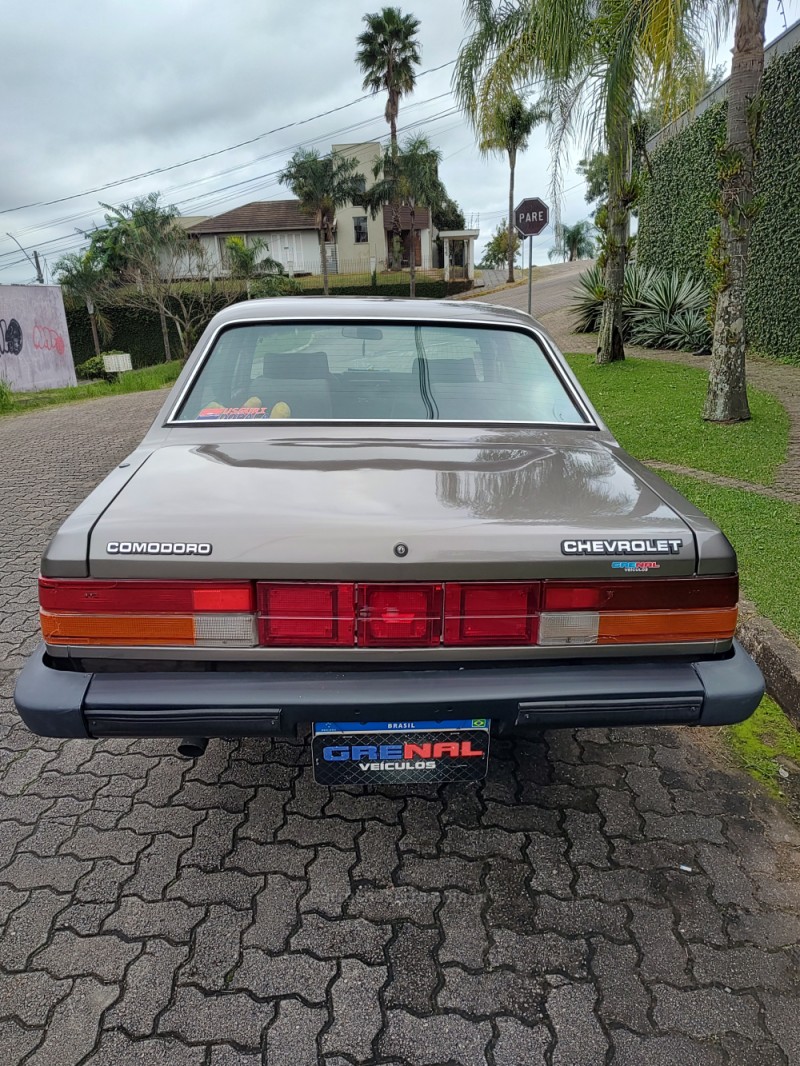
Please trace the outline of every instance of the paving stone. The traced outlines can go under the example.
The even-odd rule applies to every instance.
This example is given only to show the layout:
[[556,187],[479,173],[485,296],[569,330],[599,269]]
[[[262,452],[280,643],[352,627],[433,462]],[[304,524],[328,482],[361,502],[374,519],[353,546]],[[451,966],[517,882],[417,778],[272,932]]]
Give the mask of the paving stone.
[[390,928],[385,925],[374,924],[361,919],[345,918],[330,920],[316,914],[306,914],[298,931],[291,936],[290,946],[293,951],[307,950],[319,958],[338,958],[353,956],[373,965],[384,962],[383,950],[390,937]]
[[441,845],[443,852],[457,854],[473,859],[500,857],[515,861],[521,861],[523,857],[522,850],[526,842],[524,835],[520,833],[511,833],[495,827],[465,828],[461,826],[450,826],[445,833]]
[[274,873],[296,878],[304,878],[306,870],[315,857],[314,848],[303,848],[290,842],[278,843],[260,843],[251,839],[240,839],[234,849],[225,860],[225,867],[247,871],[256,870],[261,873]]
[[341,851],[332,847],[323,846],[318,849],[316,857],[308,868],[309,889],[300,902],[300,911],[318,911],[328,917],[336,917],[341,915],[345,903],[352,893],[352,889],[349,874],[357,859],[355,851]]
[[167,834],[161,834],[156,836],[140,855],[135,871],[125,885],[126,892],[150,901],[161,900],[167,886],[176,879],[179,860],[191,845],[191,838],[177,838]]
[[[29,827],[15,827],[21,831],[21,841],[18,846],[20,853],[31,852],[40,857],[51,857],[56,855],[73,834],[75,830],[73,821],[61,822],[53,820],[42,821],[31,833]],[[13,822],[8,825],[13,826]]]
[[547,1052],[550,1042],[550,1033],[544,1025],[529,1026],[509,1017],[501,1017],[495,1022],[498,1036],[493,1046],[494,1066],[545,1066]]
[[260,1047],[262,1032],[273,1018],[274,1008],[270,1005],[259,1004],[244,992],[230,991],[208,995],[193,987],[179,986],[175,991],[168,1010],[161,1015],[158,1025],[160,1034],[173,1034],[190,1043],[232,1042],[245,1047],[256,1048]]
[[263,999],[290,996],[298,996],[311,1003],[325,1004],[328,986],[336,974],[336,961],[317,959],[308,954],[288,952],[274,956],[257,949],[245,949],[242,954],[242,961],[232,975],[230,983],[232,988],[242,988]]
[[179,982],[196,984],[207,991],[222,991],[227,985],[227,978],[239,961],[241,936],[244,928],[250,924],[251,917],[248,912],[235,910],[227,905],[214,905],[209,907],[207,916],[195,929],[193,950],[190,958],[180,971]]
[[28,1029],[12,1020],[0,1021],[0,1045],[4,1050],[7,1061],[11,1063],[21,1063],[26,1056],[43,1039],[44,1031],[40,1029]]
[[695,1041],[681,1034],[650,1034],[642,1036],[620,1029],[614,1029],[612,1036],[614,1052],[612,1061],[615,1066],[678,1066],[693,1064],[700,1066],[722,1066],[726,1061],[720,1049],[712,1043]]
[[54,929],[67,929],[82,937],[95,936],[102,932],[102,928],[106,920],[116,908],[116,904],[112,902],[104,903],[72,903],[58,914],[54,922]]
[[2,975],[2,1016],[15,1018],[27,1026],[43,1027],[52,1008],[67,995],[71,986],[70,982],[57,979],[43,972],[25,972],[11,975]]
[[346,913],[351,917],[362,917],[375,922],[394,922],[401,919],[407,919],[419,925],[433,925],[435,920],[434,915],[441,902],[441,895],[436,892],[425,892],[411,886],[391,887],[373,887],[369,885],[360,885],[352,894],[347,904]]
[[485,1066],[487,1045],[492,1037],[492,1030],[489,1021],[470,1021],[457,1014],[441,1013],[429,1018],[420,1018],[404,1011],[388,1011],[386,1026],[379,1040],[380,1053],[387,1057],[396,1056],[417,1066],[438,1066],[443,1063],[456,1063],[460,1066]]
[[719,988],[710,988],[682,990],[663,985],[655,987],[655,1006],[652,1014],[657,1025],[667,1030],[682,1032],[694,1037],[705,1038],[716,1036],[728,1031],[751,1037],[760,1033],[758,1022],[759,1006],[752,996],[728,993]]
[[359,793],[335,789],[331,793],[325,788],[322,792],[328,792],[329,800],[325,806],[325,818],[335,816],[350,821],[377,820],[392,825],[396,824],[405,800],[401,797],[382,795],[376,792]]
[[577,979],[586,978],[589,954],[589,946],[586,940],[576,937],[567,938],[550,932],[521,935],[510,930],[496,929],[492,931],[492,944],[487,955],[490,967],[507,967],[531,976],[541,976],[562,973]]
[[77,829],[63,850],[66,854],[73,855],[80,859],[102,859],[112,854],[119,863],[132,863],[147,844],[133,831],[121,829],[109,832],[101,832],[91,827],[84,826]]
[[647,1013],[650,1005],[649,995],[637,972],[637,956],[635,948],[630,944],[619,945],[600,939],[595,941],[591,967],[601,998],[596,1010],[599,1017],[607,1027],[623,1026],[628,1029],[645,1033],[651,1029]]
[[[85,1060],[83,1066],[146,1066],[204,1066],[206,1053],[203,1047],[191,1047],[173,1039],[152,1037],[146,1041],[133,1040],[125,1034],[118,1031],[103,1032],[98,1049]],[[217,1062],[212,1058],[213,1066],[217,1066]],[[240,1060],[243,1066],[246,1060]],[[257,1063],[253,1066],[261,1066]]]
[[69,896],[57,894],[46,888],[33,891],[21,906],[16,908],[10,916],[4,928],[0,950],[2,965],[6,970],[13,971],[24,969],[32,952],[46,942],[55,917],[68,906]]
[[327,1011],[322,1008],[307,1006],[296,1000],[287,999],[280,1002],[277,1015],[266,1035],[265,1044],[265,1066],[318,1066],[317,1038],[327,1019]]
[[439,794],[444,803],[444,808],[441,814],[441,822],[444,827],[457,825],[471,829],[476,829],[480,824],[483,808],[478,790],[479,786],[471,785],[457,785],[451,783],[443,787]]
[[[175,972],[187,958],[189,949],[187,945],[174,946],[163,940],[153,939],[146,942],[144,950],[130,967],[126,975],[121,998],[106,1016],[106,1025],[110,1027],[121,1027],[134,1037],[150,1037],[154,1030],[156,1018],[170,1003]],[[128,1060],[119,1059],[119,1066]]]
[[70,990],[69,997],[64,999],[56,1006],[46,1032],[45,1039],[27,1061],[28,1066],[77,1066],[93,1048],[97,1039],[103,1013],[112,1005],[119,993],[117,988],[105,985],[90,977],[79,977]]
[[436,963],[436,951],[439,941],[439,932],[434,929],[422,929],[405,921],[399,925],[387,951],[391,976],[384,993],[384,1002],[388,1008],[400,1007],[420,1014],[431,1013],[433,1009],[433,996],[439,979]]
[[721,845],[725,844],[720,819],[691,814],[674,814],[666,816],[645,811],[643,815],[647,829],[648,835],[680,843],[693,844],[699,840]]
[[288,840],[305,847],[323,844],[330,844],[345,850],[352,847],[359,827],[339,817],[325,817],[309,818],[296,814],[290,814],[277,833],[277,840]]
[[641,973],[647,982],[667,982],[680,987],[691,984],[688,968],[688,958],[686,950],[677,938],[675,920],[671,909],[650,907],[644,904],[635,903],[630,906],[632,911],[631,928],[642,954]]
[[533,977],[519,974],[507,969],[472,974],[456,966],[443,967],[444,984],[437,996],[438,1007],[445,1009],[464,1009],[464,1005],[468,1005],[469,1013],[481,1016],[504,1014],[515,1015],[528,1022],[542,1020],[543,995],[541,982]]
[[367,880],[380,885],[387,885],[393,883],[393,876],[399,865],[398,844],[402,831],[400,826],[388,826],[378,822],[366,824],[362,833],[358,836],[356,843],[359,860],[351,874],[354,881]]
[[409,884],[423,890],[438,890],[444,888],[460,888],[466,890],[477,891],[480,886],[483,865],[481,861],[464,859],[456,856],[445,856],[439,859],[424,858],[409,852],[403,860],[398,872],[398,880],[400,884]]
[[745,910],[756,911],[760,909],[753,892],[753,884],[737,863],[733,855],[724,848],[716,848],[701,844],[698,848],[699,860],[711,880],[711,893],[719,904],[733,904]]
[[628,868],[605,870],[600,870],[590,866],[583,866],[578,869],[578,876],[575,891],[579,897],[590,896],[609,903],[619,903],[634,900],[638,900],[655,904],[661,900],[661,894],[657,890],[652,874]]
[[550,930],[565,936],[575,936],[586,937],[598,933],[614,939],[626,939],[625,925],[626,915],[624,908],[620,905],[607,905],[594,900],[563,900],[543,895],[538,897],[535,924],[536,930]]
[[574,1066],[578,1063],[604,1063],[608,1045],[608,1041],[600,1026],[594,1011],[597,997],[592,985],[567,984],[552,990],[547,997],[546,1006],[548,1015],[556,1034],[556,1041],[552,1059],[552,1066]]
[[728,939],[725,930],[725,912],[716,906],[710,898],[710,885],[705,877],[680,872],[671,874],[667,879],[665,897],[678,913],[678,929],[684,941],[699,941],[727,947]]
[[253,900],[263,887],[264,879],[260,875],[248,876],[236,870],[229,870],[210,872],[191,867],[181,869],[178,878],[166,889],[166,897],[173,899],[180,899],[190,904],[226,903],[239,909],[251,909]]
[[32,854],[18,854],[11,864],[0,874],[0,880],[20,890],[48,887],[57,892],[65,893],[73,890],[77,882],[90,868],[91,863],[64,856],[39,857]]
[[772,1035],[790,1063],[800,1062],[800,1028],[797,1023],[800,1012],[800,997],[797,993],[797,983],[794,982],[795,994],[791,996],[770,992],[761,993],[761,997],[765,1010],[765,1021],[768,1032]]
[[576,873],[565,857],[569,842],[563,837],[558,838],[539,833],[530,835],[526,854],[531,871],[526,879],[531,893],[542,893],[568,898],[573,897],[572,882]]
[[441,963],[454,962],[471,969],[482,969],[487,945],[486,929],[482,923],[482,909],[484,901],[481,895],[472,895],[453,888],[443,893],[444,903],[439,914],[439,921],[445,938],[438,950],[438,958]]
[[511,806],[490,801],[481,821],[488,826],[496,826],[505,830],[525,832],[539,835],[546,834],[553,836],[560,835],[561,830],[557,812],[544,809],[534,804],[519,804]]
[[797,985],[797,962],[785,951],[765,951],[762,947],[750,946],[720,949],[697,943],[691,948],[694,974],[701,984],[718,984],[736,989],[765,988],[780,990]]
[[597,805],[603,817],[604,831],[608,836],[639,837],[641,817],[636,810],[633,801],[633,796],[629,791],[622,789],[612,789],[600,787],[597,790]]
[[436,856],[443,831],[440,821],[441,808],[438,800],[429,800],[412,796],[407,799],[400,818],[403,828],[403,835],[400,842],[400,848],[404,851],[411,850],[421,855]]
[[569,860],[573,866],[588,864],[603,868],[608,868],[610,846],[608,838],[600,831],[602,818],[599,814],[567,809],[564,815],[564,832],[570,842]]
[[286,815],[285,808],[292,795],[287,789],[278,789],[260,785],[247,806],[247,818],[238,832],[239,841],[252,840],[261,843],[267,843],[273,841],[277,831],[284,823]]
[[240,812],[233,813],[219,809],[209,811],[208,815],[195,827],[194,842],[188,851],[182,856],[181,865],[187,867],[198,867],[205,871],[217,871],[222,869],[226,859],[234,850],[234,838],[236,829],[243,823],[245,815]]
[[252,924],[245,932],[242,942],[245,947],[257,947],[270,952],[283,951],[287,949],[290,934],[298,922],[297,905],[305,890],[305,883],[292,880],[277,874],[269,874],[262,892],[255,899],[255,916]]
[[261,1053],[250,1054],[244,1053],[228,1045],[219,1044],[212,1048],[209,1066],[262,1066],[263,1060]]
[[31,969],[42,970],[57,978],[74,977],[84,975],[93,975],[107,983],[121,981],[126,967],[141,952],[141,946],[127,942],[113,935],[79,936],[69,930],[58,930],[43,950],[37,952],[29,963]]
[[734,1063],[738,1066],[784,1066],[787,1060],[780,1048],[771,1041],[767,1043],[766,1039],[749,1039],[737,1033],[726,1033],[719,1039],[719,1044],[727,1054],[729,1063]]
[[231,784],[221,785],[218,780],[211,783],[187,780],[182,788],[173,798],[172,805],[188,808],[201,814],[197,821],[202,820],[202,814],[209,810],[220,808],[232,813],[244,812],[247,804],[252,797],[252,789],[245,789]]
[[76,889],[75,898],[82,902],[113,902],[117,900],[120,894],[121,888],[130,878],[135,870],[132,864],[122,864],[111,858],[97,860],[91,869],[81,880]]
[[526,863],[516,863],[501,859],[493,859],[489,865],[486,877],[486,884],[490,901],[486,914],[487,924],[524,932],[530,931],[534,928],[535,918],[535,894],[528,891],[527,880],[529,869]]
[[331,1009],[332,1025],[323,1033],[320,1043],[322,1054],[343,1053],[360,1063],[368,1063],[372,1061],[373,1044],[382,1026],[382,1013],[378,995],[386,979],[386,968],[381,966],[368,966],[355,959],[342,959],[340,973],[331,989]]
[[126,896],[121,899],[119,909],[111,914],[104,924],[104,931],[120,933],[124,936],[136,939],[143,939],[151,937],[161,937],[176,942],[188,940],[191,930],[202,920],[203,912],[200,907],[191,907],[181,900],[169,900],[153,902],[142,900],[134,896]]

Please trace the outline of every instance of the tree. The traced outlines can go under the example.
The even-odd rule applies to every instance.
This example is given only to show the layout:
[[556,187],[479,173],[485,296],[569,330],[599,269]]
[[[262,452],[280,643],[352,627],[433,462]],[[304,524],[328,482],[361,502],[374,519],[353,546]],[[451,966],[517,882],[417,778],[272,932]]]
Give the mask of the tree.
[[551,109],[540,101],[528,107],[520,94],[512,92],[494,98],[478,112],[475,119],[479,137],[479,149],[484,154],[496,153],[507,155],[509,165],[508,220],[508,236],[506,244],[508,251],[508,283],[514,282],[514,199],[515,171],[518,154],[526,149],[530,135],[536,126],[551,119]]
[[248,243],[243,236],[231,236],[224,242],[229,264],[230,277],[246,281],[248,300],[251,296],[251,282],[268,274],[283,274],[283,265],[270,256],[267,243],[262,238],[255,238]]
[[416,211],[422,205],[430,210],[431,215],[442,207],[447,195],[437,173],[442,154],[431,146],[427,138],[422,135],[409,137],[395,156],[389,147],[376,161],[373,171],[376,182],[362,197],[364,204],[374,218],[386,202],[394,202],[409,207],[410,221],[409,292],[411,297],[415,297],[416,265]]
[[575,2],[547,0],[519,0],[515,3],[486,0],[465,0],[465,15],[469,34],[458,55],[453,82],[460,104],[472,118],[495,96],[511,93],[519,82],[540,81],[553,113],[551,140],[554,156],[554,195],[559,203],[562,148],[570,137],[587,130],[594,147],[602,146],[608,156],[608,202],[604,264],[605,297],[596,358],[599,363],[625,358],[622,334],[622,298],[630,213],[637,192],[631,178],[632,128],[637,112],[637,102],[646,89],[658,87],[668,96],[674,91],[677,60],[699,52],[699,16],[715,4],[723,7],[726,0],[599,0]]
[[580,159],[576,168],[577,172],[582,175],[586,183],[585,200],[588,204],[602,206],[608,198],[608,176],[609,166],[608,157],[605,152],[597,151],[586,157]]
[[[392,162],[398,155],[397,126],[400,99],[414,90],[416,78],[415,68],[420,62],[420,51],[416,35],[420,24],[414,15],[405,15],[397,7],[385,7],[379,12],[363,15],[363,21],[366,27],[357,38],[356,62],[364,75],[362,87],[373,93],[385,91],[387,95],[385,118],[390,127],[390,145]],[[401,242],[401,230],[399,204],[392,201],[392,267],[399,270],[398,252]]]
[[765,25],[768,0],[738,0],[732,64],[727,96],[727,143],[721,155],[719,212],[720,220],[719,245],[721,283],[717,293],[709,381],[703,416],[706,420],[720,422],[743,421],[750,418],[746,386],[745,354],[746,350],[745,304],[750,233],[754,210],[754,163],[760,111],[760,91],[764,65]]
[[99,355],[101,351],[99,331],[107,338],[111,332],[110,323],[101,308],[108,295],[108,275],[101,262],[92,253],[90,249],[80,253],[76,252],[66,254],[60,257],[54,266],[53,275],[70,298],[85,305],[90,321],[95,355]]
[[513,227],[509,228],[505,220],[498,226],[486,247],[480,264],[481,268],[496,269],[509,262],[509,236],[512,240],[511,255],[515,261],[519,258],[522,241]]
[[557,258],[572,262],[580,259],[591,258],[595,252],[595,244],[592,234],[592,226],[587,220],[581,220],[571,226],[559,222],[556,228],[556,245],[550,249],[548,256],[551,260]]
[[364,196],[365,178],[358,170],[358,161],[354,158],[347,158],[337,153],[322,156],[314,149],[298,149],[278,178],[280,182],[290,188],[295,197],[300,201],[301,210],[314,216],[318,232],[323,289],[328,296],[329,286],[325,241],[333,239],[333,227],[336,211],[347,204],[360,202]]

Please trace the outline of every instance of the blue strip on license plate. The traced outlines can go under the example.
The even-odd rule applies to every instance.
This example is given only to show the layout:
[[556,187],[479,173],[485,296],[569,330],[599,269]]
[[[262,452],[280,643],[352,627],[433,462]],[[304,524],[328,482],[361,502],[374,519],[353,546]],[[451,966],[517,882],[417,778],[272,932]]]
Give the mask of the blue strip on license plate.
[[490,720],[483,718],[471,719],[400,721],[378,722],[319,722],[314,724],[314,733],[354,733],[397,732],[448,730],[489,729]]

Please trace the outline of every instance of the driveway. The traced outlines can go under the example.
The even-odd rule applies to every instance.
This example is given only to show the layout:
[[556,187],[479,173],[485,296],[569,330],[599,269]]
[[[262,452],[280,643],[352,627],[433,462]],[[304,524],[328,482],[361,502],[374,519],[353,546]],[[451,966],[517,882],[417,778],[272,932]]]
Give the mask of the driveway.
[[19,723],[10,701],[16,669],[35,644],[37,559],[52,530],[96,481],[136,443],[163,398],[153,393],[104,399],[0,420],[0,696],[0,1030],[3,1066],[258,1066],[344,1066],[361,1063],[395,1066],[601,1066],[785,1066],[800,1061],[800,834],[776,807],[758,795],[749,779],[720,765],[690,731],[648,729],[562,731],[495,743],[489,779],[481,787],[331,792],[313,785],[304,741],[215,741],[196,764],[178,759],[172,742],[84,742],[35,738]]

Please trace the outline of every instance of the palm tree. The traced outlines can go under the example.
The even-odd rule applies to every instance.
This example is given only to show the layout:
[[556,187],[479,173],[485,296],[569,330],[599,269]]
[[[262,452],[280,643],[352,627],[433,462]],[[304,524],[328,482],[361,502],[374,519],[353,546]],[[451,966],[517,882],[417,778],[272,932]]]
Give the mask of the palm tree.
[[550,249],[548,256],[551,260],[557,258],[572,262],[580,259],[591,258],[595,252],[595,244],[592,234],[592,225],[586,220],[582,220],[572,225],[560,224],[556,225],[556,245]]
[[637,192],[631,178],[631,143],[639,93],[659,87],[669,96],[679,58],[699,53],[701,22],[711,7],[723,8],[727,0],[568,0],[521,0],[496,4],[491,0],[464,0],[469,35],[460,52],[454,73],[454,88],[460,104],[473,119],[491,99],[512,93],[519,82],[540,81],[545,85],[544,98],[552,109],[553,184],[556,203],[560,200],[562,150],[568,138],[582,132],[608,153],[608,209],[604,271],[605,297],[596,358],[599,363],[625,358],[622,336],[622,298],[629,233],[629,216]]
[[425,136],[417,135],[409,138],[394,157],[389,147],[377,161],[372,172],[377,182],[360,198],[374,218],[388,200],[408,207],[410,218],[409,291],[411,297],[415,297],[416,265],[416,214],[418,206],[428,207],[431,214],[441,208],[446,198],[446,192],[438,174],[438,168],[441,161],[441,153],[432,147]]
[[[363,15],[363,21],[366,27],[357,38],[356,62],[364,75],[362,88],[373,93],[385,91],[387,95],[385,118],[390,127],[391,159],[395,159],[398,153],[397,134],[397,121],[401,97],[414,91],[416,77],[415,67],[420,64],[420,51],[416,36],[420,23],[414,15],[405,15],[397,7],[385,7],[379,12]],[[397,269],[401,235],[399,204],[392,201],[392,266]]]
[[283,274],[283,267],[281,263],[270,256],[268,244],[260,237],[247,241],[243,236],[229,236],[224,243],[229,265],[231,278],[245,281],[248,300],[251,294],[251,282],[267,274]]
[[738,0],[731,71],[727,96],[727,142],[722,159],[719,205],[720,223],[720,248],[723,267],[722,287],[717,295],[708,390],[703,415],[706,420],[722,422],[743,421],[750,418],[746,387],[745,354],[745,300],[754,186],[754,153],[757,130],[758,100],[763,72],[767,0]]
[[527,148],[529,136],[536,126],[551,119],[551,110],[540,101],[528,107],[520,94],[513,92],[508,95],[495,98],[488,107],[482,108],[476,118],[476,124],[479,135],[479,148],[482,154],[496,153],[507,155],[509,164],[508,263],[508,282],[514,282],[514,199],[515,171],[518,154]]
[[298,149],[278,178],[280,182],[290,188],[295,197],[300,201],[301,210],[314,216],[318,232],[323,289],[325,296],[329,293],[328,271],[325,242],[333,239],[333,226],[337,209],[349,203],[359,202],[364,195],[365,177],[357,171],[358,159],[344,157],[337,153],[321,156],[315,149]]
[[98,328],[107,336],[110,332],[110,323],[99,306],[107,292],[108,279],[101,263],[88,251],[68,253],[60,257],[54,267],[53,274],[56,280],[73,300],[85,304],[90,321],[95,355],[99,356],[101,351]]

